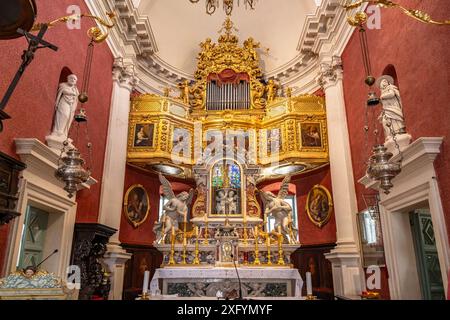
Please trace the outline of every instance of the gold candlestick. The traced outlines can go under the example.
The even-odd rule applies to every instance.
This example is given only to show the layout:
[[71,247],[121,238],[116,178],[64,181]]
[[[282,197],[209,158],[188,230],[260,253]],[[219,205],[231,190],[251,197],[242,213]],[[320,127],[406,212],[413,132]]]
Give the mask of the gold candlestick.
[[243,230],[244,241],[244,245],[247,245],[248,243],[247,225],[247,219],[245,214],[243,222],[244,232]]
[[182,259],[182,264],[186,264],[186,253],[187,245],[186,232],[184,232],[183,235],[183,252],[182,256],[183,260]]
[[175,263],[174,257],[175,247],[175,229],[176,228],[172,227],[171,232],[171,251],[169,261],[169,265],[174,265]]
[[205,212],[205,238],[203,242],[203,244],[207,245],[209,244],[208,239],[209,235],[208,234],[208,216]]
[[195,257],[193,263],[197,265],[200,264],[199,257],[199,233],[198,226],[195,226],[195,234],[196,238],[195,247]]
[[267,265],[271,265],[272,264],[271,259],[270,241],[270,236],[267,232],[266,234],[266,238],[267,254],[267,258],[268,260]]
[[259,231],[258,226],[255,226],[255,256],[254,265],[260,265],[261,263],[259,259],[259,252],[258,243]]
[[282,246],[283,236],[280,232],[278,235],[278,250],[279,256],[277,264],[280,265],[285,265],[284,258],[284,254]]

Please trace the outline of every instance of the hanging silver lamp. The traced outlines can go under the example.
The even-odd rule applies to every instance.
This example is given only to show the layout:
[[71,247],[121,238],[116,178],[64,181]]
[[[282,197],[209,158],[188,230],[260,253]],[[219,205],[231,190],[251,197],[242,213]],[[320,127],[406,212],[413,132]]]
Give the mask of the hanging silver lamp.
[[401,172],[401,167],[400,163],[389,162],[393,155],[391,152],[388,152],[386,147],[382,144],[378,144],[373,147],[373,153],[370,158],[369,163],[367,170],[367,173],[370,178],[376,180],[380,182],[380,188],[383,189],[385,194],[389,194],[390,190],[393,186],[391,180],[397,176]]
[[83,167],[85,161],[81,158],[80,153],[74,146],[68,150],[64,156],[60,157],[60,164],[55,174],[56,178],[66,184],[64,188],[68,193],[69,198],[73,197],[73,194],[77,191],[80,184],[84,183],[88,180],[91,172]]

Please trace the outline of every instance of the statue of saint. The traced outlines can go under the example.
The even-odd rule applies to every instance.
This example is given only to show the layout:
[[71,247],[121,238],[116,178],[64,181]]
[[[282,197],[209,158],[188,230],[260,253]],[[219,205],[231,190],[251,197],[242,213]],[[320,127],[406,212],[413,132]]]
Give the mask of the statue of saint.
[[65,141],[68,137],[69,130],[72,123],[77,106],[79,92],[76,86],[77,82],[77,75],[72,74],[67,77],[67,82],[60,83],[58,88],[56,101],[55,104],[55,114],[53,127],[51,136],[57,136],[61,140]]
[[296,238],[297,230],[292,224],[292,209],[291,205],[284,200],[288,193],[288,187],[290,179],[289,175],[284,178],[280,189],[276,197],[272,192],[265,191],[261,191],[260,193],[264,203],[264,212],[265,218],[272,215],[275,219],[274,230],[280,230],[282,234],[284,239],[289,243],[296,243]]
[[382,123],[384,130],[386,140],[389,140],[393,138],[393,135],[406,133],[405,122],[404,120],[403,109],[398,88],[394,84],[394,79],[390,76],[384,75],[377,79],[376,85],[380,87],[381,92],[380,99],[383,107],[382,111],[379,117]]
[[194,191],[192,188],[189,193],[184,191],[175,196],[169,181],[161,174],[158,175],[163,188],[163,194],[169,201],[164,205],[163,209],[164,211],[159,221],[155,223],[153,230],[156,235],[156,243],[159,243],[165,239],[166,234],[171,232],[173,226],[176,232],[179,228],[179,223],[182,222],[187,223],[188,206],[190,205],[193,197]]

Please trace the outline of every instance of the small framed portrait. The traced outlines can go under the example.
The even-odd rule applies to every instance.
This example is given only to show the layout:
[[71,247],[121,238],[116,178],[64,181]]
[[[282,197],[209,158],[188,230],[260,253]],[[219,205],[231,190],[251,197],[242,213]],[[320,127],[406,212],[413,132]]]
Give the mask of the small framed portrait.
[[314,224],[320,228],[324,226],[330,219],[333,207],[332,198],[330,192],[324,186],[320,185],[315,185],[309,192],[307,197],[306,206],[306,210],[309,218]]
[[125,195],[124,200],[124,213],[128,221],[136,228],[140,225],[145,222],[149,213],[150,206],[149,202],[149,198],[147,192],[143,186],[139,184],[137,184],[129,187]]
[[301,137],[302,147],[322,147],[322,135],[320,123],[302,123],[301,126]]
[[133,147],[153,147],[154,143],[153,141],[154,135],[154,124],[136,124],[134,134]]

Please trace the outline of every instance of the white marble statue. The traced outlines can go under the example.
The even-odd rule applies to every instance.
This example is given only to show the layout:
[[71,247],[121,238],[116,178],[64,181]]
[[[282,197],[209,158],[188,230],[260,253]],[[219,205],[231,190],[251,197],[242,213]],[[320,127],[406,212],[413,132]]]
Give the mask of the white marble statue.
[[276,197],[272,192],[266,191],[261,191],[260,193],[264,203],[264,213],[265,217],[273,216],[275,219],[274,229],[277,231],[281,229],[281,232],[285,240],[289,243],[296,243],[296,238],[297,230],[292,224],[292,213],[293,211],[291,205],[284,200],[288,193],[288,187],[290,179],[289,175],[283,179],[281,187]]
[[380,99],[382,104],[382,111],[379,118],[383,126],[385,138],[385,145],[389,151],[395,154],[399,150],[396,150],[396,143],[401,151],[411,142],[411,136],[406,132],[406,128],[403,111],[403,107],[398,89],[394,84],[394,79],[388,75],[383,75],[376,81],[376,85],[381,89]]
[[405,124],[402,105],[398,88],[394,84],[393,78],[387,75],[384,75],[377,79],[377,84],[381,91],[380,99],[383,107],[382,111],[379,117],[383,125],[386,140],[391,139],[393,134],[400,134],[405,133]]
[[52,135],[67,139],[70,127],[73,121],[75,112],[77,107],[78,99],[79,92],[76,86],[77,82],[77,75],[72,74],[67,77],[67,82],[60,83],[58,88],[57,97],[55,103],[55,114],[53,127],[52,131]]
[[228,213],[231,214],[237,214],[237,203],[238,201],[236,192],[234,190],[230,190],[228,194],[227,200],[228,208]]
[[155,223],[153,230],[157,236],[155,242],[159,243],[164,240],[166,235],[171,232],[173,226],[176,232],[179,228],[179,223],[182,222],[187,223],[188,206],[190,205],[194,194],[194,189],[190,189],[189,193],[184,191],[175,196],[169,181],[161,174],[158,175],[163,188],[163,194],[169,201],[164,205],[163,209],[164,211],[159,221]]
[[225,190],[220,190],[217,192],[216,199],[216,214],[225,214],[226,209],[226,205],[227,197],[224,191]]

